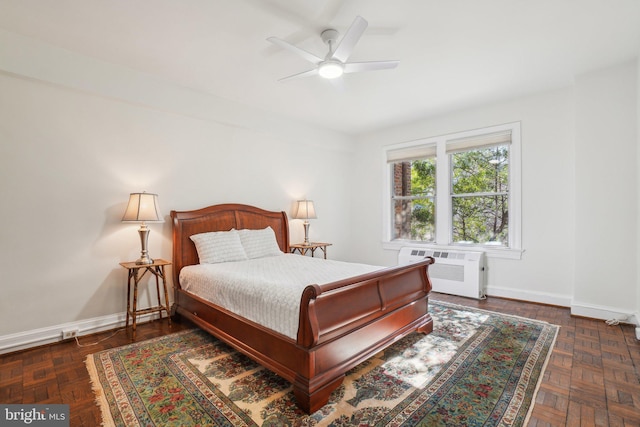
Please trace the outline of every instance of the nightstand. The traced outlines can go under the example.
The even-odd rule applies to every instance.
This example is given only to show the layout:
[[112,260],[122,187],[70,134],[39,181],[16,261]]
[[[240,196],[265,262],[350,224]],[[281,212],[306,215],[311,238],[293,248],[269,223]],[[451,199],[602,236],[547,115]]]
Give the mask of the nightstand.
[[[128,327],[130,315],[132,317],[133,337],[135,339],[137,316],[144,314],[158,312],[161,320],[162,318],[162,313],[166,312],[168,320],[169,326],[171,326],[171,321],[165,271],[165,266],[172,264],[164,259],[155,259],[152,264],[136,264],[136,262],[123,262],[119,264],[128,270],[127,297],[127,310],[125,327]],[[147,272],[155,276],[156,287],[158,302],[157,306],[144,309],[138,309],[137,305],[138,293],[138,285]],[[164,293],[164,304],[163,306],[160,292],[160,278],[162,281],[162,285]],[[131,287],[133,281],[133,302],[131,305]]]
[[304,243],[298,244],[294,244],[290,245],[290,250],[292,254],[297,252],[302,255],[306,255],[307,252],[310,251],[313,258],[315,253],[316,249],[320,249],[323,253],[325,259],[327,259],[327,247],[333,245],[330,243],[325,243],[313,242],[315,243],[303,244]]

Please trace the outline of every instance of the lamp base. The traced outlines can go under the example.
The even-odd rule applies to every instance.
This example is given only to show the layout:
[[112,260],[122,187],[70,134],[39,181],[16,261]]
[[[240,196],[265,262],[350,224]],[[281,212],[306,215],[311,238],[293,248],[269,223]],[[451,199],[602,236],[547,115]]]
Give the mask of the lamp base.
[[135,264],[138,265],[150,265],[154,263],[154,260],[147,257],[143,258],[141,258],[135,261]]
[[149,230],[143,221],[139,230],[138,230],[141,242],[141,257],[136,261],[136,265],[148,265],[153,264],[154,261],[148,256],[147,245],[148,240]]
[[310,245],[309,236],[309,228],[310,224],[306,219],[303,224],[304,226],[305,236],[303,245],[308,246]]

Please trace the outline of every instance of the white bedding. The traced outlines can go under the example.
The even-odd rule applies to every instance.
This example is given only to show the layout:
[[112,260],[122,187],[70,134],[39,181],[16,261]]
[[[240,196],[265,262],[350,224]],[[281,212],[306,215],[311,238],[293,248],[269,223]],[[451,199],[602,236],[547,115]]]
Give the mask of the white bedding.
[[324,284],[385,268],[379,266],[335,261],[290,254],[225,263],[193,265],[183,268],[180,273],[180,282],[183,289],[239,315],[296,340],[297,336],[300,300],[305,287],[310,284]]

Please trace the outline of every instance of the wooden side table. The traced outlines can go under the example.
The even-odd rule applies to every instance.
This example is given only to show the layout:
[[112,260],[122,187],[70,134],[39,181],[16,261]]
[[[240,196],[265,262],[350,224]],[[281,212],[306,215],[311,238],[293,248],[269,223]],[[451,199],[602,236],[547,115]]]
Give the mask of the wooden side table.
[[[163,311],[167,314],[169,326],[171,326],[171,321],[169,305],[168,292],[166,283],[165,266],[172,264],[164,259],[155,259],[153,264],[140,265],[133,262],[123,262],[119,264],[128,270],[127,299],[127,310],[125,327],[129,326],[129,318],[132,317],[133,337],[135,339],[137,316],[143,314],[158,312],[161,320]],[[137,305],[138,289],[138,285],[147,272],[155,276],[156,288],[158,300],[158,305],[156,306],[144,309],[138,309]],[[164,294],[164,306],[162,303],[159,282],[161,278]],[[131,287],[133,281],[133,304],[131,304]]]
[[313,242],[315,243],[303,244],[305,243],[298,244],[294,244],[290,245],[290,250],[292,254],[297,252],[301,255],[306,255],[307,251],[311,251],[311,255],[313,258],[315,253],[316,249],[320,249],[323,253],[325,259],[327,259],[327,247],[333,245],[330,243],[325,243]]

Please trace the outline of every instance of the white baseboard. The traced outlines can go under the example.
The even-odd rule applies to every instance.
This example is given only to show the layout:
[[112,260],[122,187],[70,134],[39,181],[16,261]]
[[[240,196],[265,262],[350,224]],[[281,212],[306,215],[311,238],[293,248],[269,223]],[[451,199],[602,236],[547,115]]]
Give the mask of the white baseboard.
[[[78,330],[78,336],[86,335],[108,330],[116,329],[125,326],[126,318],[126,312],[62,324],[54,326],[22,332],[8,335],[0,336],[0,354],[12,352],[46,344],[62,341],[62,331],[67,330],[74,329]],[[149,313],[138,317],[137,322],[144,322],[159,318],[159,313]]]
[[634,313],[621,311],[620,309],[612,307],[598,306],[590,304],[580,303],[574,301],[571,305],[571,313],[572,315],[590,318],[606,320],[616,320],[622,323],[633,324],[640,326],[637,317]]
[[568,296],[523,290],[517,290],[505,288],[489,286],[486,291],[487,296],[492,296],[538,303],[566,307],[570,307],[572,298]]
[[508,289],[496,287],[488,287],[486,295],[525,301],[554,305],[564,307],[569,307],[572,315],[595,319],[608,320],[617,320],[623,323],[632,324],[636,326],[635,333],[637,339],[640,340],[640,312],[631,313],[622,311],[616,308],[577,303],[573,301],[571,296],[566,296],[536,292]]

